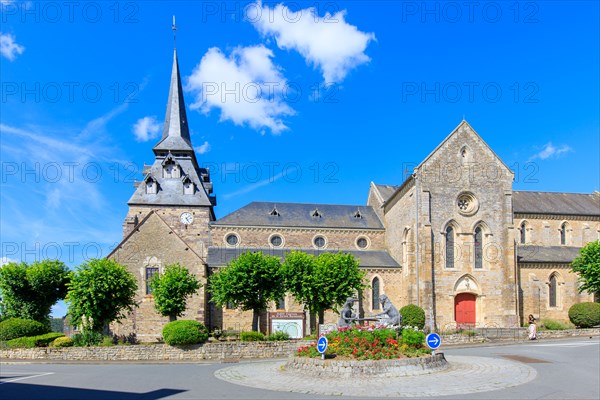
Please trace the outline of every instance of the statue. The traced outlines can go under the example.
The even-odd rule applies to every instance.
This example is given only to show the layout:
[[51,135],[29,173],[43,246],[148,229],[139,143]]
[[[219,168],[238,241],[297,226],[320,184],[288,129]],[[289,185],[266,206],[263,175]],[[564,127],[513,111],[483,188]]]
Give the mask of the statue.
[[346,302],[340,311],[340,318],[338,322],[338,327],[347,327],[357,320],[357,315],[353,313],[352,307],[355,299],[351,297],[348,297]]
[[383,324],[390,326],[401,326],[402,322],[402,317],[396,308],[385,294],[378,296],[382,306],[383,312],[375,316],[378,317],[383,317]]

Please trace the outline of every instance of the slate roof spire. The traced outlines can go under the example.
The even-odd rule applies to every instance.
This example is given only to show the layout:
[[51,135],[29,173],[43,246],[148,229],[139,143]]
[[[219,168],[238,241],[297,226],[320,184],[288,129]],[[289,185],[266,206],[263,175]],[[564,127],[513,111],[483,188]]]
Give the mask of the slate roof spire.
[[188,151],[193,152],[189,131],[187,118],[180,75],[176,47],[174,50],[172,72],[171,76],[169,93],[162,137],[160,141],[153,148],[154,152],[169,150],[174,151]]

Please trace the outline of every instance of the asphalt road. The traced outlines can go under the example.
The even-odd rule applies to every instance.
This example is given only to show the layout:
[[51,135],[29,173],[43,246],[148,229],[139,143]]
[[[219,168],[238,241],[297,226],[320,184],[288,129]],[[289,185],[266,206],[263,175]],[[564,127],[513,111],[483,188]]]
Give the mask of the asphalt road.
[[[0,399],[121,399],[125,400],[152,399],[315,399],[315,395],[264,390],[231,384],[215,378],[214,372],[231,364],[215,363],[171,364],[108,363],[104,364],[70,363],[51,364],[37,363],[4,363],[0,364]],[[535,369],[537,374],[534,380],[522,385],[505,389],[459,396],[439,396],[447,399],[600,399],[600,337],[531,342],[497,346],[481,346],[466,348],[450,348],[443,350],[447,355],[501,358],[522,362]],[[430,385],[437,385],[433,374]],[[439,385],[439,393],[444,394],[443,385]],[[469,378],[460,383],[469,386]],[[338,396],[322,398],[346,398]],[[345,397],[349,399],[358,399],[358,397]]]

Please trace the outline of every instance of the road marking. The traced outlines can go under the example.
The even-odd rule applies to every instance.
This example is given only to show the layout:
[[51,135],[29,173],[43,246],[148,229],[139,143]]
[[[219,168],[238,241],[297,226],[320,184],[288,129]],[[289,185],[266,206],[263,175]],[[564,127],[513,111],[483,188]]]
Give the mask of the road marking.
[[[34,378],[49,375],[54,374],[53,372],[50,372],[46,373],[41,373],[34,375],[17,378],[12,379],[0,382],[0,385],[17,381]],[[9,374],[10,373],[4,372],[2,373],[7,374]]]
[[600,342],[577,342],[573,343],[540,343],[533,345],[536,347],[578,347],[594,345],[600,345]]

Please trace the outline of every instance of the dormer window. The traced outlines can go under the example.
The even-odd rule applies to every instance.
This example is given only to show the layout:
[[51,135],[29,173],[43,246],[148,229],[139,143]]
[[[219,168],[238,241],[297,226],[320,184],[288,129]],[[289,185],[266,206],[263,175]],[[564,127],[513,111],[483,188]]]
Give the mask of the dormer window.
[[166,178],[179,178],[180,176],[180,170],[178,165],[172,160],[170,160],[163,164],[163,177]]
[[353,217],[357,219],[361,219],[363,218],[362,214],[359,209],[354,213]]
[[183,177],[183,193],[186,195],[193,195],[195,192],[195,186],[194,184],[188,176]]
[[318,209],[315,209],[311,214],[312,217],[315,218],[321,218],[322,216],[322,215]]
[[270,213],[268,214],[271,216],[278,216],[276,217],[280,216],[280,214],[277,209],[275,205],[274,207]]
[[158,190],[158,183],[151,175],[147,175],[145,179],[144,180],[146,190],[146,194],[157,194]]

